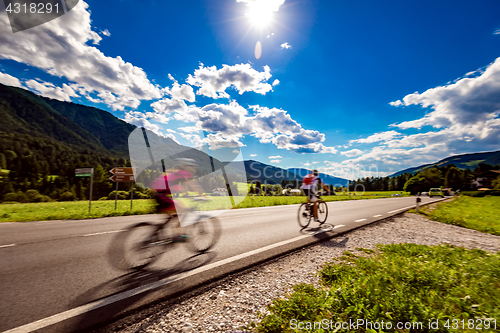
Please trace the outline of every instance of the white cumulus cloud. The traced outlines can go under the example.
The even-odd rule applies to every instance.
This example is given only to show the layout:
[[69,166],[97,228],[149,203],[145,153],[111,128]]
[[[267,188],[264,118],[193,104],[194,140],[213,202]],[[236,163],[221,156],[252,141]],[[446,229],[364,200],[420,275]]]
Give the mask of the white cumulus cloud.
[[5,73],[0,72],[0,83],[10,86],[18,87],[22,88],[23,86],[19,79],[15,77]]
[[79,86],[78,92],[86,97],[92,94],[96,94],[101,98],[93,100],[107,103],[113,110],[123,110],[125,107],[139,105],[141,100],[148,100],[162,97],[160,89],[149,81],[145,72],[140,68],[131,64],[120,57],[110,57],[101,52],[96,46],[101,40],[100,34],[92,30],[88,4],[81,1],[68,13],[56,19],[33,28],[13,34],[2,2],[0,6],[0,58],[13,60],[22,63],[41,69],[54,76],[67,79],[71,83]]
[[271,84],[265,82],[271,78],[270,69],[268,66],[264,66],[264,71],[260,72],[252,68],[250,64],[238,64],[233,66],[223,65],[221,69],[217,69],[216,66],[209,67],[205,67],[202,63],[199,68],[195,70],[193,75],[190,74],[186,82],[191,85],[199,88],[196,94],[214,98],[230,98],[226,91],[229,87],[233,87],[240,95],[246,92],[255,92],[263,95],[272,90]]
[[284,43],[280,45],[282,49],[290,49],[291,47],[291,45],[287,42]]
[[358,149],[353,149],[351,150],[342,152],[339,154],[349,157],[355,157],[363,154],[363,151],[362,151]]

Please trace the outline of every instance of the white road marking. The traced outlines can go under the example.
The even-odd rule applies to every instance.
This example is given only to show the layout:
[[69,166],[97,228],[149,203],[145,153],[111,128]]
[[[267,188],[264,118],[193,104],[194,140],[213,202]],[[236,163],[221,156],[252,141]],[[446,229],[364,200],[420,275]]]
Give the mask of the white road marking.
[[381,214],[377,214],[379,215],[375,215],[372,217],[380,217],[384,215]]
[[112,231],[104,232],[94,233],[82,235],[82,237],[94,236],[99,235],[114,233],[117,233],[123,231],[121,230],[114,230],[116,231]]
[[3,248],[15,246],[17,244],[9,244],[5,245],[0,245],[0,248]]
[[[63,321],[105,306],[134,296],[142,293],[162,287],[184,278],[207,271],[211,269],[219,267],[237,260],[249,257],[255,254],[261,253],[273,248],[288,244],[311,236],[325,231],[321,230],[308,235],[304,235],[280,242],[238,255],[218,261],[178,275],[165,278],[161,280],[117,294],[95,301],[86,304],[36,321],[2,332],[3,333],[29,333],[43,328]],[[341,227],[345,225],[336,225],[333,229]]]
[[410,209],[414,207],[414,205],[413,205],[411,206],[410,206],[402,208],[388,212],[388,214],[391,214],[399,211],[404,210]]
[[340,228],[340,227],[344,227],[346,225],[335,225],[333,229]]
[[366,221],[366,219],[359,219],[357,220],[353,221],[355,222],[359,222]]

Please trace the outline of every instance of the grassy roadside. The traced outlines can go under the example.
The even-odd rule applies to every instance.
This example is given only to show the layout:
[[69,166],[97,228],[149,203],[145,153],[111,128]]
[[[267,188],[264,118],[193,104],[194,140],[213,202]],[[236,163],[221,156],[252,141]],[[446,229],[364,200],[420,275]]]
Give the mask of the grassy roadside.
[[[435,246],[427,246],[412,244],[395,244],[391,245],[379,245],[377,253],[367,257],[345,252],[338,262],[327,264],[318,272],[322,286],[318,289],[311,285],[302,284],[296,285],[286,299],[276,299],[268,307],[270,314],[264,317],[261,322],[253,327],[258,332],[384,332],[395,331],[399,322],[401,326],[400,332],[450,332],[465,331],[469,328],[473,331],[492,332],[500,329],[500,254],[492,254],[479,250],[468,250],[447,245]],[[340,327],[344,323],[355,323],[355,326]],[[374,250],[358,249],[368,254]]]
[[500,236],[500,197],[496,196],[480,197],[476,197],[461,196],[453,201],[440,203],[433,207],[426,206],[421,208],[420,213],[430,219],[444,223],[451,224]]
[[[83,219],[116,216],[151,214],[155,212],[153,200],[138,199],[133,201],[133,209],[130,210],[130,200],[119,200],[117,209],[115,211],[115,204],[114,200],[96,201],[92,202],[91,212],[89,214],[89,201],[22,203],[0,204],[0,222],[17,222],[74,219]],[[305,196],[248,196],[244,198],[238,197],[234,198],[238,204],[236,208],[262,207],[269,206],[297,204],[304,202]],[[212,200],[202,203],[197,203],[198,209],[209,210],[227,209],[232,207],[228,197],[212,197]],[[362,196],[359,192],[355,200],[364,199],[389,198],[393,194],[401,192],[389,191],[383,192],[365,192]],[[354,196],[344,195],[337,195],[335,196],[323,196],[324,201],[333,201],[354,200]]]

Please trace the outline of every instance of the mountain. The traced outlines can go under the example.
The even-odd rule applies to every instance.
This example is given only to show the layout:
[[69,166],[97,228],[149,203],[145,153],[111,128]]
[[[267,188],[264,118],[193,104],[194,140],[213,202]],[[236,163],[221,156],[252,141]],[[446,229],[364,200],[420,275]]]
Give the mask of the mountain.
[[[21,172],[23,177],[28,175],[41,173],[74,175],[74,169],[78,167],[88,167],[100,165],[105,168],[125,165],[125,159],[129,159],[129,136],[137,127],[119,119],[107,111],[70,102],[64,102],[40,96],[21,88],[11,87],[0,84],[0,117],[3,121],[0,130],[0,153],[6,155],[7,169]],[[202,172],[207,173],[212,172],[212,168],[219,169],[225,164],[211,157],[205,152],[181,145],[169,138],[160,137],[146,129],[148,141],[156,158],[163,156],[171,156],[163,160],[166,168],[172,167],[175,163],[174,158],[191,158],[197,161]],[[149,156],[144,139],[143,132],[139,130],[136,136],[137,150],[141,150],[139,155],[148,163]],[[238,174],[238,172],[229,167],[227,172]]]
[[[41,139],[45,139],[58,141],[74,147],[87,148],[93,150],[104,151],[105,149],[101,142],[87,131],[70,120],[61,115],[53,109],[45,101],[45,99],[30,92],[19,88],[13,88],[0,84],[0,116],[3,125],[0,129],[0,133],[6,134],[14,134],[21,137],[25,136],[38,137]],[[8,142],[2,142],[4,145]]]
[[[333,176],[323,173],[319,173],[319,176],[324,183],[326,184],[330,184],[336,186],[348,186],[349,180]],[[289,168],[291,169],[286,169],[298,175],[301,179],[308,174],[309,174],[313,171],[312,170],[301,168]]]
[[[260,180],[261,183],[274,184],[279,184],[282,180],[293,181],[301,181],[307,174],[311,173],[311,170],[298,168],[285,169],[260,162],[252,160],[246,160],[244,162],[247,174],[247,177],[253,180]],[[339,185],[340,186],[348,184],[348,180],[332,176],[320,172],[320,177],[325,184]]]
[[491,152],[486,152],[457,155],[446,158],[434,163],[426,164],[419,166],[406,169],[393,174],[388,177],[394,177],[406,173],[416,173],[421,171],[427,168],[435,166],[444,166],[452,164],[461,169],[473,169],[481,163],[493,165],[500,165],[500,151],[495,151]]

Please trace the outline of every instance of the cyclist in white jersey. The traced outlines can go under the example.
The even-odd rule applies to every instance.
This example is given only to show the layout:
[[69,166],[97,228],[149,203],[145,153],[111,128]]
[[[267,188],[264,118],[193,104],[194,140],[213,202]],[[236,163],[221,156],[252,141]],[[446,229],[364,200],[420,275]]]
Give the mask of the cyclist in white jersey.
[[319,199],[319,195],[317,189],[319,184],[324,189],[329,192],[328,187],[323,183],[319,177],[319,171],[314,169],[312,173],[304,177],[301,187],[302,190],[307,197],[307,202],[313,202],[313,213],[315,222],[320,222],[318,218],[318,209],[317,200]]

